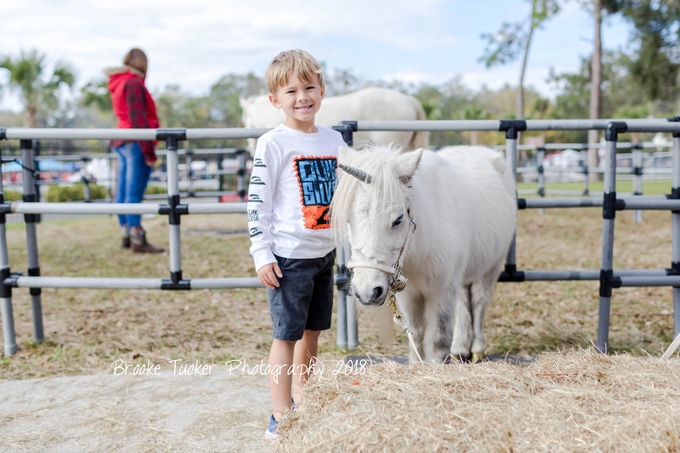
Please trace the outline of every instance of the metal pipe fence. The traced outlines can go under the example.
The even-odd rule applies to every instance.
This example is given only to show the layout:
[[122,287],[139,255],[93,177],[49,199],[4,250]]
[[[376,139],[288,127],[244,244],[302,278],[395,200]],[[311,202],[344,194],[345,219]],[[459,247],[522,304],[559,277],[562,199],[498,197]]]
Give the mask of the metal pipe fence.
[[[522,175],[523,182],[537,182],[537,189],[520,189],[518,194],[535,194],[542,198],[548,195],[593,195],[602,196],[602,192],[591,192],[589,187],[590,183],[590,174],[604,174],[604,168],[588,168],[587,149],[603,149],[606,145],[598,143],[564,143],[560,144],[530,145],[520,145],[517,150],[532,151],[536,159],[524,160],[516,171]],[[619,145],[617,149],[628,148],[633,151],[626,154],[617,154],[617,180],[633,180],[633,195],[643,195],[643,180],[671,180],[672,171],[670,164],[670,153],[658,150],[671,147],[673,143],[660,143],[646,142],[638,143],[624,142]],[[551,150],[569,151],[575,149],[581,149],[576,157],[577,161],[569,163],[564,160],[556,165],[546,165],[546,151]],[[570,182],[583,182],[583,190],[577,190],[546,188],[546,183],[567,183]],[[634,219],[637,223],[642,221],[642,214],[639,210],[634,215]],[[658,152],[643,154],[644,149],[656,149]],[[495,150],[504,150],[505,146],[494,146]]]
[[[0,178],[0,305],[2,316],[5,355],[15,354],[16,349],[11,292],[16,288],[28,287],[32,298],[35,339],[43,341],[40,288],[51,287],[181,290],[250,287],[262,287],[257,278],[185,278],[182,272],[179,227],[182,216],[193,214],[246,213],[246,203],[223,204],[219,203],[194,204],[180,202],[178,143],[187,139],[259,138],[267,129],[0,129],[0,139],[22,139],[22,156],[27,164],[33,162],[32,148],[34,139],[108,139],[165,141],[167,150],[167,202],[142,204],[42,203],[37,200],[29,185],[33,183],[30,167],[25,172],[24,200],[5,204]],[[602,198],[596,201],[594,197],[559,199],[517,199],[519,209],[586,206],[603,208],[602,263],[600,270],[550,271],[524,271],[516,269],[515,240],[509,250],[505,268],[499,278],[500,282],[579,280],[600,280],[600,305],[598,326],[597,347],[602,352],[608,351],[609,308],[613,289],[626,286],[673,286],[675,336],[680,332],[680,232],[680,123],[674,120],[549,120],[409,121],[357,121],[343,122],[334,128],[342,133],[346,143],[351,144],[354,131],[414,130],[445,131],[494,130],[505,133],[507,162],[516,178],[518,132],[528,130],[604,130],[606,134],[605,190]],[[40,275],[35,230],[35,215],[45,213],[104,213],[108,214],[127,213],[169,215],[169,278],[105,278],[45,277]],[[664,132],[673,134],[673,189],[666,199],[655,197],[616,198],[616,155],[618,135],[625,132]],[[673,251],[670,269],[646,270],[613,270],[612,265],[615,212],[626,209],[647,209],[668,210],[672,212]],[[338,252],[338,271],[334,278],[339,290],[338,307],[338,346],[351,348],[358,346],[358,327],[354,302],[349,298],[344,284],[349,280],[346,263],[349,259],[349,249]],[[29,261],[28,275],[11,272],[6,243],[6,216],[12,212],[25,215]]]
[[[113,202],[118,182],[118,157],[116,153],[100,153],[47,156],[39,156],[34,153],[40,147],[40,142],[36,140],[33,144],[34,154],[34,166],[23,165],[20,156],[1,156],[2,164],[14,163],[14,170],[21,167],[34,168],[35,192],[37,201],[62,201],[60,192],[62,187],[71,187],[75,183],[82,184],[81,194],[82,202],[87,203]],[[179,164],[179,176],[180,198],[187,199],[193,203],[218,201],[225,202],[245,201],[247,184],[246,179],[249,173],[247,151],[239,148],[217,148],[215,149],[179,149],[176,154],[185,160]],[[153,169],[143,202],[167,199],[167,150],[158,150],[159,164]],[[23,193],[23,182],[16,176],[12,176],[14,183],[5,185],[5,194],[12,190],[19,194]],[[23,216],[9,214],[6,223],[23,223]],[[56,166],[55,162],[79,162],[79,168]],[[45,219],[62,219],[71,215],[51,213],[46,215]],[[16,175],[16,171],[4,175],[6,180],[8,174]],[[73,192],[63,194],[71,198]],[[194,160],[194,156],[200,156],[201,160]],[[48,168],[41,168],[42,164],[48,164]],[[68,181],[62,178],[69,174]]]

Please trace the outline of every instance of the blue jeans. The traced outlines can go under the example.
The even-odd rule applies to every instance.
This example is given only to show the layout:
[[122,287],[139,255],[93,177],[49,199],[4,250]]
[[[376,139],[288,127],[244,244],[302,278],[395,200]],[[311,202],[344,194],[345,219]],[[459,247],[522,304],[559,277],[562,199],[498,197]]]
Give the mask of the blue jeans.
[[[140,147],[137,142],[128,142],[121,146],[113,149],[118,155],[118,180],[115,203],[141,203],[145,191],[148,183],[151,172],[151,167],[147,165]],[[141,215],[118,215],[120,226],[126,225],[130,228],[137,226],[141,226]]]

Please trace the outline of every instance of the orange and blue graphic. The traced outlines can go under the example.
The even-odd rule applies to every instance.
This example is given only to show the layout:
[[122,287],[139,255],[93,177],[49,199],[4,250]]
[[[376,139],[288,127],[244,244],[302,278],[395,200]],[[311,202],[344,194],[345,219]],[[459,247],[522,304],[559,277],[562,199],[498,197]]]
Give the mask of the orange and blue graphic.
[[306,228],[314,230],[330,228],[330,203],[336,187],[336,175],[337,159],[331,156],[315,157],[301,156],[294,159],[294,165],[300,191],[304,224]]

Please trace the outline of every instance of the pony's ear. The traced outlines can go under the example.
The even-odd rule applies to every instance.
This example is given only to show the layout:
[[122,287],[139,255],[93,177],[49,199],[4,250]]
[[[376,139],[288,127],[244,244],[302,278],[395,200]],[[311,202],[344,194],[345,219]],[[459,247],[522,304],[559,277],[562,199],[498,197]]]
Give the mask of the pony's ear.
[[423,149],[417,149],[417,150],[401,153],[395,158],[393,164],[395,173],[402,182],[406,184],[410,181],[419,163],[423,153]]
[[343,163],[351,165],[356,158],[359,154],[358,152],[350,148],[341,146],[338,150],[339,152],[339,161]]

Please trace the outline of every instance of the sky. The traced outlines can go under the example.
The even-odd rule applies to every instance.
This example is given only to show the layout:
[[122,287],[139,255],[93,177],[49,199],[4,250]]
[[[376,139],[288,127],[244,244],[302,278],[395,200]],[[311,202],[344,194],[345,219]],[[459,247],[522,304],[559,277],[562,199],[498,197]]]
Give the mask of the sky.
[[[207,94],[210,86],[226,73],[263,75],[270,60],[280,51],[296,48],[306,49],[329,68],[350,69],[361,78],[369,80],[395,80],[439,84],[458,76],[472,89],[501,87],[507,83],[515,86],[519,77],[520,61],[487,70],[478,60],[486,46],[480,34],[498,32],[503,22],[521,21],[529,13],[529,1],[522,0],[289,0],[285,2],[272,0],[5,0],[0,3],[3,24],[0,30],[0,55],[17,56],[20,51],[35,48],[46,54],[51,65],[60,60],[71,64],[77,74],[77,88],[90,81],[103,78],[102,69],[120,65],[124,54],[133,46],[143,48],[149,57],[148,86],[155,92],[170,84],[179,84],[183,90],[196,95]],[[552,67],[557,72],[579,70],[580,58],[592,52],[593,22],[576,0],[567,0],[560,14],[535,33],[525,82],[550,98],[555,94],[546,82]],[[603,26],[603,45],[607,50],[628,46],[629,27],[619,19],[611,18]],[[17,95],[3,89],[0,110],[22,110]],[[6,85],[7,73],[0,69],[0,85]]]

